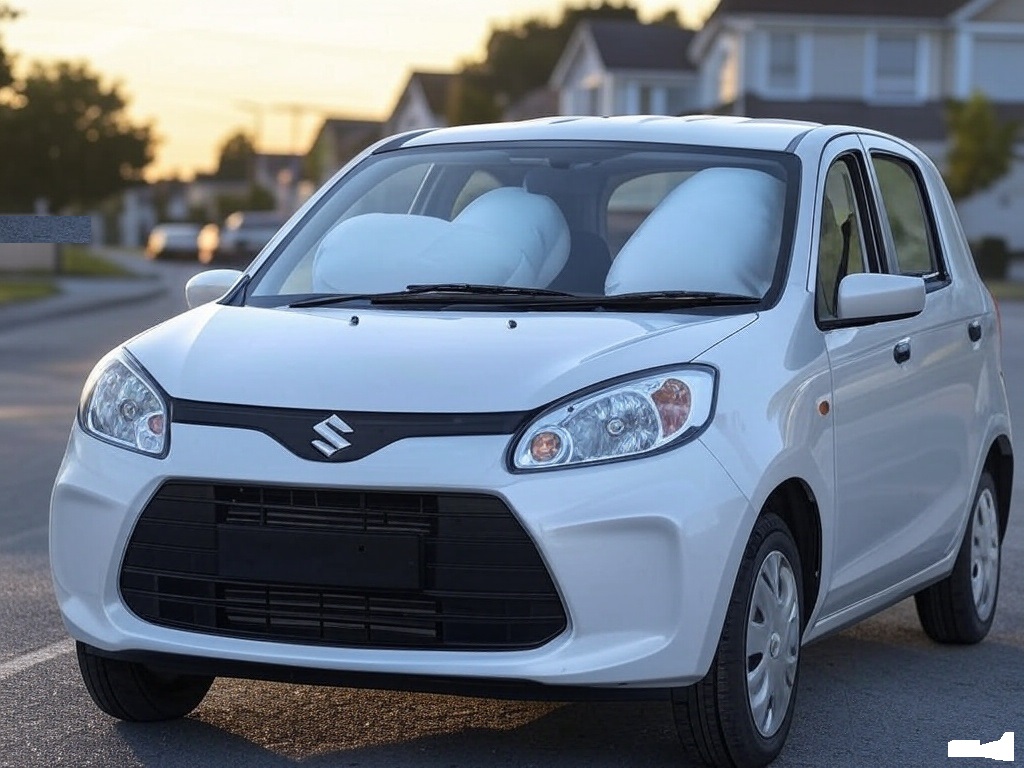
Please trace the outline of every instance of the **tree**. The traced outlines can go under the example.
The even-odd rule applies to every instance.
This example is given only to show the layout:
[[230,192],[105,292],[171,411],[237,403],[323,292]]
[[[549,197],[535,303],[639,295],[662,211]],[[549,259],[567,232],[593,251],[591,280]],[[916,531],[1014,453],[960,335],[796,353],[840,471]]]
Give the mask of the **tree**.
[[1008,173],[1013,159],[1015,144],[1019,127],[1017,123],[1001,121],[990,101],[980,92],[976,92],[966,101],[952,101],[947,106],[947,125],[950,133],[951,145],[948,157],[945,179],[950,192],[954,199],[962,199],[989,188]]
[[[600,4],[564,8],[558,21],[553,23],[542,17],[534,17],[503,27],[492,28],[483,61],[464,64],[454,99],[448,108],[448,122],[453,125],[474,122],[487,122],[499,119],[504,106],[546,84],[573,31],[579,22],[592,18],[638,20],[638,9],[628,2],[619,5],[603,0]],[[669,15],[664,15],[658,23],[669,23]]]
[[[0,90],[9,86],[13,83],[12,61],[11,58],[2,45],[2,39],[0,39]],[[6,3],[0,1],[0,22],[16,19],[21,13]]]
[[90,206],[142,179],[142,172],[153,159],[154,140],[151,126],[132,123],[126,113],[127,101],[118,84],[107,85],[83,63],[63,62],[49,65],[35,64],[24,78],[16,79],[10,88],[11,96],[0,103],[0,210],[30,211],[38,198],[46,199],[53,211]]
[[226,139],[220,146],[218,166],[215,177],[226,180],[244,181],[251,178],[256,151],[254,143],[250,135],[243,131],[237,131]]

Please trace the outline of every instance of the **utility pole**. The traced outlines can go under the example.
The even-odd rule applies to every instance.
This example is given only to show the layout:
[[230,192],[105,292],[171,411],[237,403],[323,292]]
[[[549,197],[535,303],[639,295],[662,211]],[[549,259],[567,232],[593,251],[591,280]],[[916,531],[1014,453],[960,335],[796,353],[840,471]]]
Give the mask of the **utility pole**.
[[260,152],[264,113],[267,111],[267,107],[261,103],[249,100],[235,100],[235,108],[253,114],[253,147],[256,152]]

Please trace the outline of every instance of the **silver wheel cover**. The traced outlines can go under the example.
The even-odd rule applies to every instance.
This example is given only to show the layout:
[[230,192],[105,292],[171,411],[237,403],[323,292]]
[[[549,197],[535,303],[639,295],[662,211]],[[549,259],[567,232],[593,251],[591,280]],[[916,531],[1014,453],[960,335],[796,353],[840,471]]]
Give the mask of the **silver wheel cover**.
[[773,736],[781,726],[787,714],[795,685],[800,645],[800,609],[796,578],[791,564],[784,554],[773,550],[765,557],[755,580],[750,600],[746,630],[746,684],[751,717],[760,734],[767,738]]
[[989,488],[984,488],[977,499],[972,515],[971,538],[971,585],[975,608],[979,619],[984,622],[990,618],[994,609],[998,585],[1000,558],[999,529],[994,497]]

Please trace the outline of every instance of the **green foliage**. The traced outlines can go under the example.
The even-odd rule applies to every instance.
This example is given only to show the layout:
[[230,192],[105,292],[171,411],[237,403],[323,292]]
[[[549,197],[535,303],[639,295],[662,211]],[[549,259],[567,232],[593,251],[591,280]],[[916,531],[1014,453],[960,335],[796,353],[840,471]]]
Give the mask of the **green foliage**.
[[[0,38],[0,90],[13,84],[12,60],[10,55],[4,48]],[[16,19],[21,13],[5,2],[0,2],[0,22]]]
[[153,139],[151,126],[132,123],[126,114],[127,101],[118,84],[107,86],[83,63],[63,62],[49,65],[35,64],[26,76],[13,84],[11,97],[0,103],[0,209],[10,211],[30,211],[38,198],[45,198],[53,211],[89,206],[141,179],[143,170],[153,159]]
[[1010,170],[1018,128],[1018,123],[1001,121],[989,100],[981,92],[975,92],[968,101],[960,102],[949,102],[947,109],[947,121],[951,142],[945,179],[950,192],[954,199],[962,199],[989,188]]
[[276,206],[276,201],[272,193],[259,185],[253,185],[245,195],[222,195],[217,197],[216,202],[218,220],[222,220],[232,213],[238,211],[273,210]]
[[[590,18],[638,20],[637,8],[627,1],[620,5],[603,0],[600,4],[564,8],[560,19],[553,23],[541,17],[533,17],[511,25],[491,28],[484,61],[468,64],[464,67],[447,114],[449,123],[453,125],[499,120],[503,108],[531,91],[546,84],[573,31],[579,22]],[[677,17],[666,13],[658,23],[672,23]]]
[[220,146],[218,167],[214,177],[221,179],[242,181],[252,178],[254,160],[256,152],[254,143],[250,135],[242,131],[238,131],[226,139]]
[[972,249],[976,265],[980,276],[984,279],[993,279],[1000,280],[1005,279],[1007,274],[1011,255],[1005,240],[997,237],[985,237],[977,244],[972,244]]

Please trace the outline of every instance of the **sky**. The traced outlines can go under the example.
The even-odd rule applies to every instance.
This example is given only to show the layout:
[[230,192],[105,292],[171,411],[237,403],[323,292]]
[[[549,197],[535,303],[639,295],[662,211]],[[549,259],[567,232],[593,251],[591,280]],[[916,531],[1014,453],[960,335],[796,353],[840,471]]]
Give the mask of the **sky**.
[[[130,100],[129,114],[138,121],[153,123],[160,141],[151,177],[211,170],[216,161],[218,144],[238,128],[254,132],[259,122],[259,149],[270,152],[306,151],[325,115],[383,119],[388,116],[411,70],[452,71],[465,61],[480,58],[491,27],[538,15],[556,18],[563,4],[550,0],[133,0],[8,0],[23,15],[0,30],[4,45],[22,66],[31,61],[85,60],[109,82],[119,81]],[[686,23],[697,24],[717,0],[634,0],[645,20],[674,7]]]

